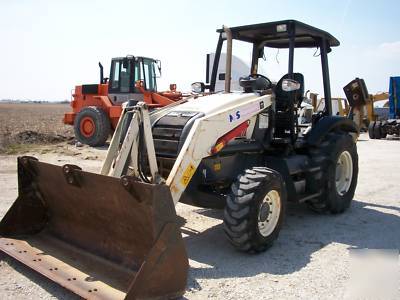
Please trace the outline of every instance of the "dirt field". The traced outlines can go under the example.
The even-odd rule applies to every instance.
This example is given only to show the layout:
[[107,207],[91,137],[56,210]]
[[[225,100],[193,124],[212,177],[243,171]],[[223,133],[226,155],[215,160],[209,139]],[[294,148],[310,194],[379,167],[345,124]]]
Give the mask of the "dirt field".
[[64,113],[71,110],[69,104],[58,104],[44,103],[40,104],[30,103],[4,103],[0,102],[0,153],[7,153],[20,152],[33,147],[31,145],[45,143],[55,143],[72,139],[73,135],[73,130],[72,126],[64,125],[62,121]]
[[[207,298],[228,299],[354,299],[349,297],[350,267],[350,252],[354,249],[400,249],[400,221],[399,176],[396,170],[400,170],[400,162],[398,155],[400,148],[400,140],[370,140],[364,133],[358,142],[359,162],[360,171],[356,193],[352,206],[346,213],[339,215],[319,215],[310,211],[303,205],[291,204],[288,208],[287,217],[279,238],[270,250],[258,255],[247,255],[235,251],[223,236],[222,211],[196,208],[181,204],[177,206],[177,213],[187,220],[182,230],[190,259],[190,271],[185,299],[203,299]],[[0,294],[2,299],[78,299],[74,295],[4,255],[0,255]],[[95,149],[87,147],[77,148],[64,142],[56,145],[42,146],[30,150],[26,154],[35,156],[44,161],[61,165],[67,163],[80,165],[85,170],[98,172],[107,149]],[[0,155],[0,218],[4,215],[17,196],[16,155]]]

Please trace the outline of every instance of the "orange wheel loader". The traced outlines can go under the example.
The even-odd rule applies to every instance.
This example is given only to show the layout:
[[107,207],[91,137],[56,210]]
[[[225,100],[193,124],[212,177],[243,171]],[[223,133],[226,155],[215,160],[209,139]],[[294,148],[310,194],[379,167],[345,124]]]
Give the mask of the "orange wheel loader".
[[161,75],[161,61],[150,58],[131,56],[112,58],[109,78],[103,77],[103,66],[99,62],[100,72],[100,84],[86,84],[76,86],[71,103],[72,111],[65,114],[63,121],[66,124],[73,125],[76,139],[80,142],[92,146],[100,146],[104,145],[111,132],[115,129],[122,111],[121,104],[131,99],[136,102],[143,101],[153,108],[165,106],[183,98],[181,93],[176,91],[176,85],[171,83],[169,91],[161,92],[157,92],[157,72]]

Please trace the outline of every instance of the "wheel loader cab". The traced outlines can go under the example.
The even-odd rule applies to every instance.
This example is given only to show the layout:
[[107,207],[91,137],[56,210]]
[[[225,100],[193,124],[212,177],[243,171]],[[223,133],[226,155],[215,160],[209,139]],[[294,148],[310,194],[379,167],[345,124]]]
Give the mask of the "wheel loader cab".
[[111,62],[108,90],[110,100],[115,104],[120,104],[130,99],[134,99],[138,101],[143,101],[143,94],[135,87],[135,83],[139,80],[143,80],[144,89],[150,92],[157,92],[157,85],[156,78],[160,76],[156,75],[162,71],[158,61],[150,58],[143,57],[125,56],[127,57],[113,58]]

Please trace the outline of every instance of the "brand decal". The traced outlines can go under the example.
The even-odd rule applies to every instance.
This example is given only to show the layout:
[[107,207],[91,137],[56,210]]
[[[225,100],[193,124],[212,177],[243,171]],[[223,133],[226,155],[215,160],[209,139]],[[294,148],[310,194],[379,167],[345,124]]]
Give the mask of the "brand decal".
[[240,119],[241,118],[241,114],[239,109],[238,111],[237,111],[233,114],[229,114],[229,122],[232,122]]
[[264,104],[262,100],[260,103],[253,103],[245,107],[240,110],[237,110],[236,112],[229,114],[229,122],[231,122],[231,123],[240,119],[242,119],[250,115],[252,115],[259,111],[261,106],[264,107]]

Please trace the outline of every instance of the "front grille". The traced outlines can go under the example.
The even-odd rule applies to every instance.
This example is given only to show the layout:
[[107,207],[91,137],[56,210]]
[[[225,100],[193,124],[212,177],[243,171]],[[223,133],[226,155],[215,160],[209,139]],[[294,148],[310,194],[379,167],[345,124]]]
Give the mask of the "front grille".
[[160,118],[154,125],[152,130],[156,155],[158,157],[173,158],[177,157],[186,137],[190,130],[195,120],[203,115],[203,114],[195,112],[171,112],[166,115]]

